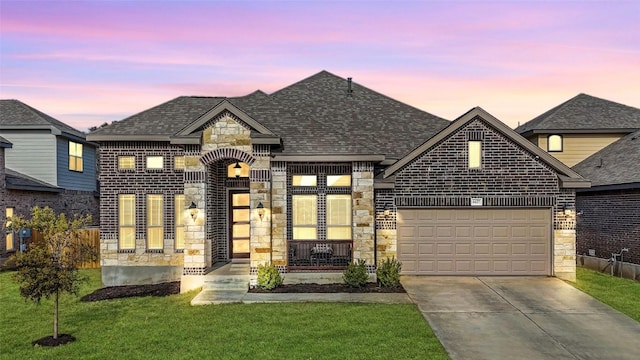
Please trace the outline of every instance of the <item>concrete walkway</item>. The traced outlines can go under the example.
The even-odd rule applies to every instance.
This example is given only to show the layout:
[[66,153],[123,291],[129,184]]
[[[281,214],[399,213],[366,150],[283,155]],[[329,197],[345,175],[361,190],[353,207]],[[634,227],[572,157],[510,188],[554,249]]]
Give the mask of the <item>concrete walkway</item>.
[[640,323],[618,312],[556,278],[530,277],[412,277],[403,276],[402,283],[410,297],[417,305],[452,359],[635,359],[640,359]]

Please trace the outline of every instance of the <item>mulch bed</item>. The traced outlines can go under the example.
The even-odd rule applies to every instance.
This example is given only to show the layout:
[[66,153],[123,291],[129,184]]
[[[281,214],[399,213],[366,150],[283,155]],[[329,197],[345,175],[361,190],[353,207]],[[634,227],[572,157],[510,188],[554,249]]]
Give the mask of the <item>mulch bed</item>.
[[180,292],[180,281],[170,282],[146,285],[133,285],[109,287],[102,288],[82,297],[80,300],[84,302],[88,302],[130,297],[155,296],[167,296],[181,293]]
[[[130,297],[155,296],[168,296],[180,293],[180,281],[146,285],[135,285],[108,287],[102,288],[82,297],[80,300],[84,302],[90,302]],[[320,284],[311,283],[307,284],[293,284],[283,285],[272,290],[267,290],[259,288],[254,288],[249,290],[250,293],[405,293],[405,289],[401,286],[389,288],[380,287],[375,283],[367,283],[364,287],[358,288],[350,287],[344,284],[337,283],[331,284]]]
[[344,284],[337,283],[331,284],[319,284],[312,283],[308,284],[291,284],[283,285],[272,290],[267,290],[259,288],[254,288],[249,290],[250,293],[405,293],[405,289],[401,286],[389,288],[385,287],[380,287],[375,283],[367,283],[364,287],[358,288],[350,287]]
[[51,336],[44,337],[40,339],[33,341],[32,344],[34,346],[40,346],[53,347],[63,345],[75,341],[75,337],[68,334],[59,334],[57,338],[55,339]]

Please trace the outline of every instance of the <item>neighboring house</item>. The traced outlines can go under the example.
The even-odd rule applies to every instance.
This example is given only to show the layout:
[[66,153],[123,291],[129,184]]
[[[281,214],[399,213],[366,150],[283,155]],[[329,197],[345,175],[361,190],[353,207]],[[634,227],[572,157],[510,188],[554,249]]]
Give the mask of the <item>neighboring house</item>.
[[[0,255],[6,251],[6,244],[8,239],[11,242],[13,242],[13,238],[11,235],[7,235],[7,232],[3,230],[6,222],[6,208],[5,204],[6,194],[6,186],[5,151],[6,148],[11,148],[12,145],[11,142],[1,136],[0,137],[0,224],[3,228],[0,232]],[[10,245],[13,247],[13,244]]]
[[[99,223],[99,204],[97,188],[96,144],[87,141],[85,134],[17,100],[0,100],[0,135],[4,140],[2,148],[4,157],[2,165],[4,180],[2,199],[0,206],[1,218],[3,225],[7,216],[15,215],[29,216],[33,206],[49,206],[57,212],[63,212],[70,216],[77,214],[89,214],[93,216],[95,225]],[[3,233],[3,245],[0,252],[16,250],[18,242],[8,234],[6,239]]]
[[183,288],[197,286],[214,264],[249,257],[252,274],[260,264],[273,263],[283,272],[340,271],[353,259],[365,259],[370,272],[384,258],[395,256],[403,263],[403,273],[425,275],[541,275],[575,279],[575,189],[589,186],[588,181],[478,107],[451,122],[399,102],[350,81],[324,71],[269,95],[259,91],[238,98],[180,97],[90,133],[87,138],[100,144],[101,218],[101,259],[103,282],[108,285],[156,282],[183,278]]
[[580,189],[577,193],[577,209],[579,213],[577,227],[577,254],[590,255],[606,259],[611,258],[612,254],[619,254],[624,247],[630,250],[624,253],[624,261],[640,264],[640,130],[630,134],[608,146],[576,165],[573,169],[592,181],[592,189]]
[[575,97],[563,103],[515,129],[520,134],[571,167],[624,136],[640,128],[640,109],[613,102],[584,94],[580,94]]

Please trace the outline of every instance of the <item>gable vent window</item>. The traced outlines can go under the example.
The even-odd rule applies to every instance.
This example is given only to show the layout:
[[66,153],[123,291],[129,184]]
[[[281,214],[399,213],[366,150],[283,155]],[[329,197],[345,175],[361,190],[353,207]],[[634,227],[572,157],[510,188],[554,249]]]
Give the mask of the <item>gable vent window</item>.
[[562,152],[563,150],[563,139],[561,135],[553,134],[555,135],[549,135],[547,141],[547,151],[550,152]]

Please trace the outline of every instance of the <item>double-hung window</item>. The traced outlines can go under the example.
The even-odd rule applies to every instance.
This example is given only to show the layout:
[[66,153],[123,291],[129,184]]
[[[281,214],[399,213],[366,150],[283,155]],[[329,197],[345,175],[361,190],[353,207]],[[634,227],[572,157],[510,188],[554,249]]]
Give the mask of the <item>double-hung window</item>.
[[69,170],[73,171],[82,172],[83,170],[83,145],[69,140]]
[[120,194],[118,202],[119,210],[119,250],[134,250],[135,248],[135,195],[131,194]]
[[162,250],[163,248],[164,231],[163,224],[163,195],[159,194],[147,194],[147,250]]
[[320,173],[312,175],[303,174],[291,176],[291,215],[292,223],[291,240],[352,240],[352,210],[351,175],[346,174],[336,175],[328,175]]

